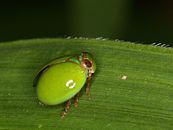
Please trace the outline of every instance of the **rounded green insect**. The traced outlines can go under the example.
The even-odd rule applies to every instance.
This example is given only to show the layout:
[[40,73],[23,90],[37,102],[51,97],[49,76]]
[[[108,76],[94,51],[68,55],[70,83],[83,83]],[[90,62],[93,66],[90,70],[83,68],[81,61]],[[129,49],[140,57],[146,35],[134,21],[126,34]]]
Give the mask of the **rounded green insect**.
[[78,103],[79,94],[82,87],[86,84],[86,93],[89,97],[90,93],[89,91],[90,89],[90,80],[92,75],[95,71],[96,69],[96,65],[94,60],[91,54],[87,52],[83,52],[81,53],[76,55],[63,57],[53,60],[42,68],[38,73],[34,81],[34,86],[36,86],[37,95],[39,100],[43,103],[47,105],[56,105],[61,103],[66,102],[65,108],[60,117],[64,117],[68,110],[70,105],[70,99],[74,97],[74,103],[76,107]]

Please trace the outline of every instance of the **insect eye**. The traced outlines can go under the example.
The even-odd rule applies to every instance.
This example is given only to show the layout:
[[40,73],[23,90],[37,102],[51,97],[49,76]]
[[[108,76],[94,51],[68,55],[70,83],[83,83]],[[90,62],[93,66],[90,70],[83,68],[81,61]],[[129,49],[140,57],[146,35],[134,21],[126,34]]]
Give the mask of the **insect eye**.
[[92,63],[87,59],[84,60],[85,65],[89,68],[92,66]]

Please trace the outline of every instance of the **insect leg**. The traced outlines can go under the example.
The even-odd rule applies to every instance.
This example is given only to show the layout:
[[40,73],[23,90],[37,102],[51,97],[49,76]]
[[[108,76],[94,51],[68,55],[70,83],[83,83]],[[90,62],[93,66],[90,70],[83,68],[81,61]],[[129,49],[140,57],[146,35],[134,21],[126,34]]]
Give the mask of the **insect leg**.
[[69,108],[70,108],[71,102],[72,101],[68,100],[65,105],[64,111],[61,113],[61,118],[64,118],[67,113]]
[[74,100],[74,106],[77,107],[78,105],[79,98],[80,94],[80,92],[79,92],[75,95]]
[[90,100],[90,85],[91,77],[90,75],[87,79],[86,84],[86,94]]

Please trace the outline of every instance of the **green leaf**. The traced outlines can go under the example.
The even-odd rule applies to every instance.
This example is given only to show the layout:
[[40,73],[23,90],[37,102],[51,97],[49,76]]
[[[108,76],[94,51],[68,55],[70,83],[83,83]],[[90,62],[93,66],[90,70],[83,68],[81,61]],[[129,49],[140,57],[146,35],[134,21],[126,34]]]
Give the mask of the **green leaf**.
[[[151,129],[156,130],[173,129],[173,49],[142,45],[119,41],[76,39],[37,39],[33,40],[25,40],[3,43],[0,44],[0,129],[7,130],[26,130],[31,129],[60,130],[64,129],[67,130],[86,130],[84,129],[93,130],[101,129],[112,130],[147,130]],[[84,92],[81,95],[78,108],[74,108],[73,103],[65,118],[61,119],[59,114],[63,109],[63,105],[53,106],[54,107],[40,105],[36,97],[35,88],[32,87],[33,80],[36,72],[40,69],[40,67],[52,59],[57,57],[81,52],[83,51],[88,51],[94,55],[97,65],[97,69],[92,79],[91,86],[91,98],[90,102]],[[124,79],[122,79],[123,76],[128,76]]]

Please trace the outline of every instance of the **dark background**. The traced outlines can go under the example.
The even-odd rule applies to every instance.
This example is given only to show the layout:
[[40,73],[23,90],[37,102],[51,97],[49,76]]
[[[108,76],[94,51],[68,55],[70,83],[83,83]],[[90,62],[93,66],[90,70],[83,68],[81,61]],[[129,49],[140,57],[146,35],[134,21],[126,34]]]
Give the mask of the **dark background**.
[[117,39],[129,41],[139,42],[147,44],[150,44],[154,42],[159,42],[167,44],[173,44],[173,1],[169,0],[164,0],[160,1],[150,0],[68,0],[46,1],[41,0],[33,1],[11,1],[8,0],[0,2],[0,42],[4,41],[8,41],[22,39],[36,38],[65,37],[69,36],[76,37],[88,37],[90,38],[103,37],[111,39]]

